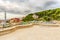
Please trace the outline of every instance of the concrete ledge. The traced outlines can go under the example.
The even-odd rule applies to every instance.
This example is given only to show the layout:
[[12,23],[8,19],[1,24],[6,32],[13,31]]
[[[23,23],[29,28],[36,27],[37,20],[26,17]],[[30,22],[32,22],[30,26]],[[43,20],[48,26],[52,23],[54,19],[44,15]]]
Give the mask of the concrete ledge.
[[19,29],[32,27],[35,25],[42,26],[54,27],[60,27],[60,25],[58,24],[31,24],[29,25],[18,25],[11,27],[2,29],[1,31],[0,29],[0,36],[10,33],[11,33]]
[[32,27],[34,25],[32,24],[30,25],[23,26],[19,25],[15,26],[5,29],[4,28],[1,32],[0,30],[0,36],[10,33],[11,33],[19,29],[26,28]]

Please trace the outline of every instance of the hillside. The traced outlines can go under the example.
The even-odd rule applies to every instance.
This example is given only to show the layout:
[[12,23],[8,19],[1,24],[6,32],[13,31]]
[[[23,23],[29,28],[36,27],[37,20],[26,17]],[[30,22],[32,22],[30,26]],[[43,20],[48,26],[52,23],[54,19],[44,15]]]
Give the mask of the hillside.
[[[35,20],[40,21],[47,21],[56,20],[60,21],[60,8],[55,8],[57,9],[51,9],[39,12],[28,14],[24,19],[23,17],[23,21],[31,21]],[[33,16],[35,15],[37,17],[38,15],[38,18],[34,18]]]

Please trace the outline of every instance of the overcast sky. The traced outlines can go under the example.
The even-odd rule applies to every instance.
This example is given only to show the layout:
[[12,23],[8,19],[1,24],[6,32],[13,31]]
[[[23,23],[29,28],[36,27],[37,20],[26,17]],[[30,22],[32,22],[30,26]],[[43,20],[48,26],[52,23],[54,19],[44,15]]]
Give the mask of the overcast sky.
[[[8,15],[9,13],[13,14],[11,13],[16,14],[27,14],[33,12],[39,11],[45,9],[53,8],[58,7],[60,7],[60,0],[0,0],[0,12],[5,13],[3,12],[6,11],[7,11]],[[2,13],[0,13],[0,14],[1,14]]]

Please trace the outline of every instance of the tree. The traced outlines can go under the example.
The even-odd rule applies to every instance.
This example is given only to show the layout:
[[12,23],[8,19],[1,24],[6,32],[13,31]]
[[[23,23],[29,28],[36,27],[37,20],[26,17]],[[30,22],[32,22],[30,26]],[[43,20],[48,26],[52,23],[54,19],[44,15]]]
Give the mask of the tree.
[[26,21],[33,21],[35,19],[31,16],[34,14],[30,14],[28,15],[23,19],[21,20]]

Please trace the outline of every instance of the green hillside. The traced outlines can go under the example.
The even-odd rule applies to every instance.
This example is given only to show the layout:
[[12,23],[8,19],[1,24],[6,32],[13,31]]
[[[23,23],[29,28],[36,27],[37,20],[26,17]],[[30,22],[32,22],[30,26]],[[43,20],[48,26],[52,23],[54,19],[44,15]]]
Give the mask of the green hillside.
[[[39,12],[29,14],[22,20],[25,21],[31,21],[35,20],[40,21],[45,21],[58,20],[59,22],[60,18],[60,8],[55,8],[57,9],[52,9]],[[33,16],[34,15],[38,16],[38,18],[34,19]]]

